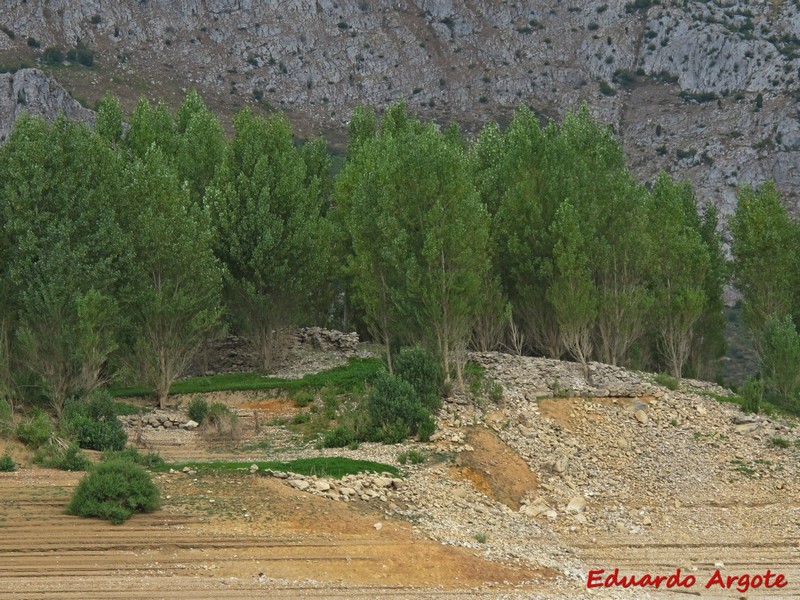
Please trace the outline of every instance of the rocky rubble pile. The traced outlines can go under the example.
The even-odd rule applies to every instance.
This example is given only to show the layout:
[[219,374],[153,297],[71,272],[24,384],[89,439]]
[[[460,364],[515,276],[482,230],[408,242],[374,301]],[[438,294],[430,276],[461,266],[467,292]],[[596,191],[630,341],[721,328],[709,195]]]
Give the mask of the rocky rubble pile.
[[716,502],[737,505],[745,487],[749,498],[769,502],[776,490],[794,489],[799,469],[775,440],[794,446],[799,436],[787,421],[743,414],[737,405],[720,403],[708,395],[726,392],[717,385],[683,380],[682,387],[701,391],[672,391],[645,380],[645,376],[612,366],[592,364],[592,384],[586,383],[578,365],[543,359],[495,354],[475,355],[489,375],[505,387],[504,402],[488,422],[505,442],[519,453],[540,477],[540,488],[524,501],[521,513],[550,520],[552,528],[573,531],[586,527],[615,532],[640,533],[658,525],[665,509],[707,503],[710,489]]
[[657,391],[658,386],[625,369],[599,363],[589,363],[589,376],[587,381],[580,364],[544,358],[510,355],[497,352],[470,353],[470,359],[486,369],[488,377],[504,385],[513,398],[530,401],[534,401],[539,398],[556,396],[563,397],[581,396],[594,397],[638,397],[652,394]]
[[[388,502],[395,498],[397,490],[403,485],[403,480],[388,473],[377,475],[370,473],[360,473],[356,475],[347,475],[340,480],[328,478],[322,478],[278,471],[266,470],[262,474],[266,476],[285,480],[286,484],[300,491],[310,493],[336,501],[373,501]],[[250,468],[250,473],[258,473],[258,466],[254,464]]]
[[319,327],[308,327],[298,329],[294,335],[294,340],[301,345],[307,345],[319,350],[329,351],[350,352],[354,353],[358,350],[359,338],[357,332],[345,333],[335,330],[331,330]]
[[[344,364],[350,357],[359,353],[359,338],[357,332],[348,333],[316,327],[298,328],[286,336],[285,355],[273,375],[288,378],[300,377],[306,373],[316,372]],[[261,368],[250,344],[247,338],[233,335],[226,336],[209,341],[201,350],[184,376],[210,375],[222,373],[255,372]]]
[[155,411],[141,415],[131,415],[119,416],[118,418],[126,427],[135,429],[141,426],[149,430],[170,430],[174,429],[191,430],[196,429],[200,424],[190,419],[186,414],[174,411],[157,410]]

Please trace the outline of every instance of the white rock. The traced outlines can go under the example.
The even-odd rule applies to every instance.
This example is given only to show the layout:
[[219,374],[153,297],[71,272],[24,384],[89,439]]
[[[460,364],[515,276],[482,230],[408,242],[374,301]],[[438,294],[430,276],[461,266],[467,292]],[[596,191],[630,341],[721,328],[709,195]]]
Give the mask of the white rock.
[[586,504],[586,500],[581,496],[577,496],[572,498],[565,509],[567,513],[581,513],[585,510]]

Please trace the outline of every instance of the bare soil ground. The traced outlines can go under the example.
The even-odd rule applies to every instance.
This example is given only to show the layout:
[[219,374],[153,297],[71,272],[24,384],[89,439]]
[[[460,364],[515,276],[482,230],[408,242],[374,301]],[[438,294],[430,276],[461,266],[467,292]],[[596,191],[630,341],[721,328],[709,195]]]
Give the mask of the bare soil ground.
[[[152,514],[137,515],[119,527],[104,521],[71,517],[64,512],[73,489],[83,475],[30,466],[31,454],[17,444],[6,444],[19,463],[29,462],[16,473],[0,473],[0,598],[153,598],[280,597],[478,597],[546,588],[558,573],[549,569],[502,564],[481,558],[475,550],[452,547],[427,538],[412,523],[385,515],[382,506],[335,502],[296,491],[279,480],[242,473],[183,474],[173,473],[153,475],[162,492],[162,509]],[[255,433],[253,416],[244,416],[243,438],[233,445],[196,436],[177,444],[165,439],[163,444],[147,444],[168,460],[244,460],[242,449],[264,437]],[[297,412],[292,402],[259,392],[209,393],[208,401],[223,401],[231,407],[257,412],[262,425]],[[510,455],[511,450],[495,436],[478,431],[472,434],[477,449],[487,447],[486,455],[477,451],[468,468],[480,469],[482,463]],[[488,476],[491,489],[501,497],[509,496],[504,484],[510,480]]]
[[241,474],[226,474],[192,478],[182,474],[165,474],[159,479],[164,507],[156,513],[135,516],[123,526],[65,515],[64,509],[81,474],[32,468],[0,476],[0,597],[90,598],[95,597],[144,598],[162,597],[185,598],[214,597],[224,592],[225,597],[262,597],[266,589],[301,596],[316,590],[338,588],[356,597],[390,595],[422,589],[443,592],[480,587],[496,581],[503,587],[543,577],[546,573],[532,569],[514,569],[478,558],[473,553],[421,538],[406,521],[387,519],[379,510],[323,500],[291,489],[275,480]]
[[[628,483],[617,495],[590,498],[587,509],[589,524],[576,527],[562,505],[557,522],[536,518],[541,537],[527,539],[535,547],[551,547],[555,536],[559,550],[550,563],[554,566],[582,564],[584,569],[620,570],[620,574],[670,574],[679,568],[699,583],[682,591],[609,589],[587,590],[585,580],[523,559],[508,560],[490,551],[496,533],[490,520],[477,526],[490,534],[484,549],[437,540],[431,529],[397,511],[387,515],[381,502],[336,502],[293,489],[280,480],[241,472],[154,474],[162,493],[162,508],[153,514],[137,515],[121,526],[64,514],[71,492],[82,475],[30,466],[31,454],[15,443],[8,447],[23,468],[15,473],[0,473],[0,600],[7,598],[334,598],[527,598],[536,599],[599,598],[655,598],[784,599],[800,597],[800,540],[796,534],[800,520],[800,502],[785,491],[795,487],[788,475],[772,494],[751,478],[730,480],[729,471],[699,473],[697,484],[674,483],[672,490],[662,491],[670,476],[649,486],[636,472],[651,450],[632,460],[613,447],[604,450]],[[525,529],[520,529],[521,541],[512,539],[523,500],[553,490],[553,473],[525,458],[499,436],[504,411],[486,413],[487,426],[466,426],[457,430],[466,445],[447,462],[423,467],[431,477],[467,485],[510,512],[510,542],[525,545]],[[293,403],[268,391],[209,395],[241,411],[244,436],[235,445],[180,431],[148,445],[168,460],[262,460],[308,450],[297,439],[293,449],[279,447],[292,441],[284,428],[268,425],[276,419],[290,418],[298,410]],[[565,399],[548,399],[537,402],[542,423],[552,423],[574,437],[582,455],[590,458],[599,441],[620,426],[619,417],[633,399],[593,399]],[[790,583],[786,588],[740,591],[703,587],[718,567],[726,574],[782,572]],[[701,454],[713,443],[698,433],[693,447]],[[636,527],[616,530],[605,525],[616,518]],[[258,414],[262,429],[256,433],[254,414]],[[645,514],[652,517],[653,525],[642,525]],[[446,455],[447,439],[436,443]],[[454,502],[465,503],[468,496],[460,493]],[[0,440],[0,455],[7,449]]]

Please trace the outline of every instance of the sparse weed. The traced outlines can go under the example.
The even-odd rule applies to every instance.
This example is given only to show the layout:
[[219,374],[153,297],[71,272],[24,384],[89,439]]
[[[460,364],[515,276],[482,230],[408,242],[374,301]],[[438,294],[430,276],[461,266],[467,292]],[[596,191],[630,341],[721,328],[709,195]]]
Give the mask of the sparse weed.
[[678,389],[680,383],[678,379],[672,376],[665,373],[659,373],[654,376],[655,383],[668,389],[674,391]]
[[427,455],[420,451],[412,448],[405,452],[400,453],[398,456],[398,461],[401,465],[412,464],[420,464],[426,460]]

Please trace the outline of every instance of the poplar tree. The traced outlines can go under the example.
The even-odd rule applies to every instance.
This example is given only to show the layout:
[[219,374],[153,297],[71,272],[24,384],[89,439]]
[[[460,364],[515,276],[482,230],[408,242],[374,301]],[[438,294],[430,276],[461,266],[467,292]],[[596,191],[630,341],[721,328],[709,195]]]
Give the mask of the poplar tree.
[[119,225],[116,216],[120,185],[120,165],[117,157],[104,141],[85,126],[60,118],[51,124],[37,118],[23,117],[17,123],[10,139],[0,150],[0,219],[3,237],[5,290],[9,295],[4,301],[6,323],[14,322],[16,334],[13,338],[20,360],[41,386],[59,417],[67,397],[88,392],[102,383],[102,366],[116,348],[120,319],[117,297],[131,258],[126,233]]
[[783,318],[788,315],[798,318],[796,307],[800,269],[798,269],[798,228],[790,220],[773,183],[769,182],[757,190],[745,185],[739,191],[736,211],[730,223],[734,283],[743,296],[743,307],[745,323],[750,331],[757,353],[762,354],[761,341],[767,320],[771,317]]
[[365,314],[365,320],[384,345],[391,361],[391,339],[397,335],[409,343],[422,339],[440,361],[447,380],[453,375],[461,382],[466,347],[482,301],[482,286],[489,267],[488,248],[488,216],[470,180],[464,151],[461,146],[442,134],[408,116],[401,103],[386,111],[379,134],[360,140],[355,160],[349,162],[337,185],[352,243],[353,253],[349,265],[356,297]]
[[666,174],[661,173],[653,186],[650,213],[651,236],[654,241],[651,264],[653,300],[653,323],[658,341],[657,345],[672,375],[680,379],[691,352],[695,329],[709,301],[705,289],[705,283],[710,265],[709,251],[698,227],[698,219],[693,192],[689,184],[674,183]]
[[180,185],[176,175],[159,149],[153,146],[141,160],[134,161],[126,171],[125,197],[131,204],[130,219],[131,245],[135,255],[131,276],[130,294],[125,298],[125,306],[131,321],[132,342],[128,355],[139,378],[154,390],[160,407],[165,408],[170,386],[185,370],[202,343],[217,326],[221,315],[221,266],[213,253],[210,220],[205,211],[190,199],[189,188]]
[[319,185],[309,186],[307,168],[300,151],[294,147],[290,125],[283,116],[274,116],[266,120],[244,109],[234,120],[235,137],[227,146],[214,181],[207,191],[206,200],[212,213],[216,232],[215,251],[226,268],[224,287],[225,299],[235,326],[250,338],[263,370],[269,371],[285,349],[285,335],[288,328],[308,317],[310,308],[317,304],[330,270],[330,224],[324,216],[325,208]]

